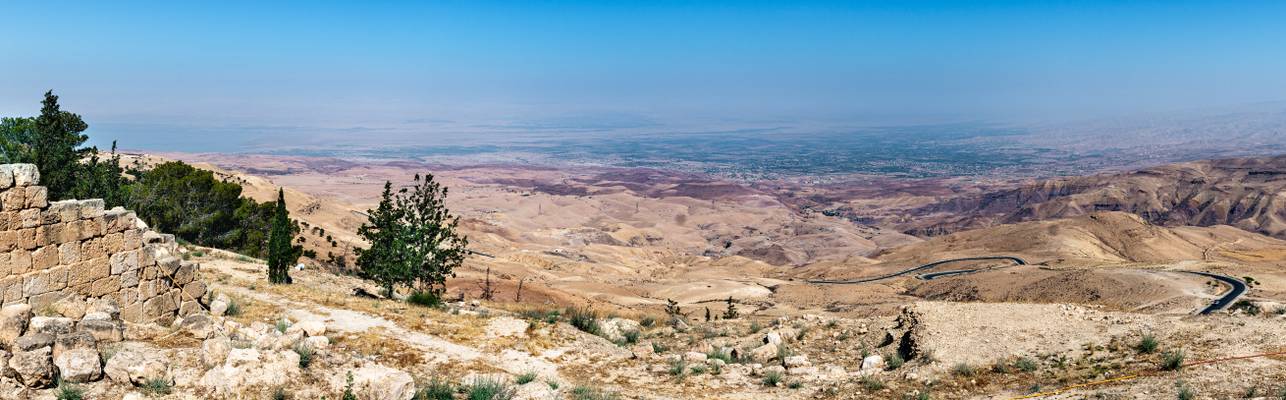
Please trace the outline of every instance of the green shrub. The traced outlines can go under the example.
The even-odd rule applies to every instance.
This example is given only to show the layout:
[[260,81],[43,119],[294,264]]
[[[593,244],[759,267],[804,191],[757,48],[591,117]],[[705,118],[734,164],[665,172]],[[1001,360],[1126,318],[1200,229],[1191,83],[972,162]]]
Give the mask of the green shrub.
[[957,363],[952,369],[953,374],[964,377],[971,377],[975,375],[976,371],[973,366],[966,363]]
[[798,389],[803,387],[803,383],[800,381],[793,381],[789,383],[788,382],[787,387],[791,389]]
[[142,385],[141,389],[146,393],[153,396],[161,396],[170,394],[172,390],[172,385],[168,380],[161,378],[154,378],[148,380]]
[[1002,361],[997,361],[999,362],[994,363],[991,368],[991,372],[999,374],[1006,374],[1010,372],[1009,366],[1006,362]]
[[569,323],[581,331],[595,335],[599,335],[601,332],[598,320],[598,314],[589,306],[578,308],[568,308],[566,313],[569,319]]
[[654,353],[659,354],[665,353],[669,350],[668,346],[656,342],[652,342],[652,346]]
[[706,366],[704,365],[695,365],[690,368],[690,372],[694,375],[699,375],[704,374],[707,370]]
[[641,333],[637,330],[629,330],[622,333],[626,344],[635,344],[637,343]]
[[878,378],[870,375],[861,377],[859,383],[869,391],[878,391],[883,389],[886,385]]
[[681,359],[670,361],[669,374],[673,376],[680,377],[684,375],[687,369],[686,362]]
[[546,380],[546,383],[551,389],[556,390],[560,387],[560,383],[556,380],[552,378]]
[[1148,354],[1155,352],[1159,344],[1156,338],[1151,334],[1144,334],[1138,343],[1136,344],[1135,349],[1140,353]]
[[418,390],[413,400],[453,400],[455,391],[455,387],[450,382],[434,376],[427,384]]
[[515,384],[521,385],[529,383],[533,381],[537,378],[537,373],[533,371],[529,371],[521,374],[515,377]]
[[82,400],[84,397],[84,391],[79,386],[65,383],[60,380],[58,385],[56,394],[55,395],[57,400]]
[[283,388],[279,387],[274,390],[272,397],[273,400],[286,400],[290,398],[289,393]]
[[1176,382],[1177,396],[1177,400],[1193,400],[1196,398],[1196,394],[1185,382],[1179,381],[1181,382]]
[[784,377],[781,372],[775,371],[769,371],[764,374],[763,379],[763,383],[765,386],[774,387],[781,383]]
[[1182,368],[1186,356],[1182,350],[1176,350],[1174,351],[1170,351],[1163,354],[1161,364],[1160,366],[1163,371],[1176,371]]
[[299,367],[306,370],[311,364],[315,351],[310,347],[301,343],[302,344],[296,344],[293,349],[299,356]]
[[354,378],[352,373],[347,371],[346,379],[346,383],[344,391],[341,397],[341,400],[358,400],[357,396],[354,394],[353,389]]
[[656,322],[655,318],[651,316],[645,316],[639,321],[640,325],[640,326],[645,327],[645,328],[654,326]]
[[906,362],[898,353],[891,353],[886,359],[886,370],[894,370],[899,368]]
[[752,321],[749,327],[749,329],[751,334],[757,333],[762,330],[762,326],[756,321]]
[[479,378],[467,387],[467,399],[472,400],[510,400],[514,395],[514,389],[509,385],[501,380],[490,378]]
[[231,317],[238,316],[242,314],[242,310],[241,306],[237,300],[229,298],[228,305],[224,315]]
[[440,308],[443,304],[442,299],[434,293],[429,291],[416,291],[407,297],[406,302],[413,304],[433,308]]
[[275,325],[276,330],[280,333],[285,333],[290,326],[290,323],[284,318],[277,321]]
[[714,360],[722,360],[726,364],[730,364],[734,361],[731,356],[730,352],[726,352],[716,349],[707,353],[707,359]]
[[571,396],[571,400],[617,400],[621,397],[616,393],[586,386],[578,386],[572,389]]
[[1039,368],[1037,364],[1033,359],[1026,357],[1020,357],[1014,364],[1016,368],[1023,372],[1032,372]]

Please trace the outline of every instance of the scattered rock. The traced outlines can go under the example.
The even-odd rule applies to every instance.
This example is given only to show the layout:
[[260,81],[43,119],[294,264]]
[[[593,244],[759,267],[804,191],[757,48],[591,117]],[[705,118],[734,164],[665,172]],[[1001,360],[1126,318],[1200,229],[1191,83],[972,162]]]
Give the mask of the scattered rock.
[[862,370],[880,369],[884,368],[884,360],[881,355],[875,354],[877,355],[871,355],[866,357],[862,360],[861,367]]
[[811,365],[807,358],[807,356],[803,355],[797,355],[795,356],[788,356],[783,360],[783,364],[788,368],[794,368],[805,367]]
[[15,352],[9,361],[9,367],[14,370],[23,384],[28,387],[37,388],[44,388],[53,386],[57,374],[56,367],[53,362],[51,353],[52,349],[48,347],[43,347],[36,350]]
[[139,343],[127,343],[106,361],[104,372],[112,381],[119,383],[132,383],[140,386],[153,379],[166,379],[168,371],[164,356],[159,349]]
[[370,364],[352,372],[355,391],[362,398],[389,400],[411,400],[415,393],[414,381],[409,373],[377,364]]
[[213,337],[203,341],[201,357],[204,364],[210,366],[223,364],[232,349],[231,340],[227,337]]
[[76,348],[64,351],[54,358],[54,363],[58,369],[60,378],[64,381],[75,383],[82,383],[91,382],[100,378],[102,374],[99,352],[95,349],[89,348]]
[[92,335],[98,341],[115,343],[124,340],[124,327],[119,323],[111,320],[93,319],[83,320],[78,325],[78,330]]
[[688,352],[684,354],[684,360],[691,362],[704,362],[708,357],[706,354],[698,352]]
[[15,340],[11,349],[16,352],[23,351],[32,351],[44,347],[51,347],[54,342],[54,336],[52,335],[40,333],[29,333]]
[[3,307],[0,311],[0,342],[7,346],[12,346],[14,340],[23,335],[27,329],[32,315],[30,306],[26,304],[15,304]]
[[763,363],[771,360],[777,357],[778,351],[777,345],[771,344],[765,344],[750,350],[749,355],[752,360]]
[[765,344],[770,344],[776,346],[780,346],[783,342],[780,333],[774,331],[768,333],[763,337],[762,342]]
[[74,319],[63,317],[56,317],[36,316],[31,318],[28,330],[34,332],[55,335],[71,333],[75,324]]

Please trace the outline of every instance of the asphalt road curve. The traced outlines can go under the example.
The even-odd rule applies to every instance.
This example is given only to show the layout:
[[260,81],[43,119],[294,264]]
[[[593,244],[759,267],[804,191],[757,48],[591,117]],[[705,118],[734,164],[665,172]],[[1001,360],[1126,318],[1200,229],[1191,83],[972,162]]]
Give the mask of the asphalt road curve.
[[1189,273],[1216,279],[1230,286],[1231,290],[1213,302],[1208,306],[1197,313],[1200,315],[1206,315],[1219,310],[1225,309],[1236,301],[1247,289],[1247,285],[1241,280],[1225,275],[1206,272],[1190,271],[1182,271]]
[[[852,284],[872,282],[901,276],[933,268],[945,264],[958,262],[975,261],[1004,260],[1012,261],[1017,265],[1026,265],[1026,262],[1020,258],[1008,256],[996,256],[992,257],[975,257],[948,259],[922,265],[905,270],[889,274],[873,277],[852,279],[848,280],[808,280],[807,283],[826,284]],[[961,271],[948,271],[937,274],[949,273],[958,274],[970,272],[974,270],[963,270]],[[932,279],[942,275],[926,278]],[[926,279],[923,275],[920,279]]]

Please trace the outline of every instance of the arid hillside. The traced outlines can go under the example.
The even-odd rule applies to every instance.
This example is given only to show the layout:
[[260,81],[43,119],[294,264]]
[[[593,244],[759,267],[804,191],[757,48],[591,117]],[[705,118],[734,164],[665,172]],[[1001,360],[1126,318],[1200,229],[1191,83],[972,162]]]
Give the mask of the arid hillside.
[[923,236],[929,236],[1000,224],[1076,216],[1098,211],[1122,211],[1136,214],[1155,224],[1170,226],[1203,226],[1228,225],[1281,238],[1286,235],[1286,156],[1263,158],[1228,159],[1175,164],[1134,171],[1045,180],[1024,184],[1019,187],[953,197],[909,210],[914,219],[897,225],[905,232]]

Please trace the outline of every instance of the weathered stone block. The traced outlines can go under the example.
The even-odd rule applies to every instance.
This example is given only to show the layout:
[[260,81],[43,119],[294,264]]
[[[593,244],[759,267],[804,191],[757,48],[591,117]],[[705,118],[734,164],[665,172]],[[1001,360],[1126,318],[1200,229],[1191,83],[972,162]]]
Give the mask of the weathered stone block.
[[110,258],[110,275],[119,275],[127,271],[136,271],[139,267],[139,253],[136,251],[127,251],[113,254]]
[[79,285],[92,282],[110,275],[110,267],[109,262],[105,259],[82,261],[70,269],[68,283],[73,286]]
[[17,302],[23,299],[22,293],[23,281],[20,276],[11,276],[0,279],[0,288],[3,288],[3,295],[5,304],[10,303]]
[[193,281],[183,286],[182,289],[183,298],[187,300],[200,301],[205,295],[207,289],[205,283],[198,281]]
[[102,232],[102,228],[99,220],[93,219],[81,219],[78,224],[79,226],[79,240],[88,240],[97,236],[100,236]]
[[38,209],[46,207],[48,205],[47,194],[47,188],[40,186],[32,186],[26,188],[25,199],[25,206],[28,208]]
[[18,211],[25,208],[25,196],[26,192],[25,188],[11,188],[0,193],[0,209],[7,211]]
[[105,204],[103,199],[88,199],[86,200],[80,200],[79,203],[81,217],[82,219],[97,218],[103,216]]
[[126,271],[120,274],[122,287],[126,288],[137,287],[140,281],[139,276],[140,271]]
[[82,241],[81,258],[85,259],[106,258],[108,255],[100,240],[96,239]]
[[6,231],[20,228],[20,221],[16,211],[0,211],[0,231]]
[[0,165],[0,190],[7,189],[13,186],[14,182],[13,173],[11,169],[8,165]]
[[37,168],[34,164],[8,164],[7,166],[13,176],[14,182],[14,186],[28,186],[37,185],[39,182],[40,174]]
[[32,257],[31,252],[27,250],[17,249],[9,253],[10,257],[10,274],[17,275],[24,274],[32,270]]
[[50,292],[48,278],[48,273],[44,271],[38,271],[25,275],[23,278],[23,297],[30,297]]
[[97,280],[92,284],[91,291],[91,295],[95,297],[100,297],[114,294],[120,290],[121,287],[120,276],[109,276]]
[[58,248],[54,246],[45,246],[39,248],[32,252],[33,270],[45,270],[53,267],[58,264],[60,257],[60,252]]
[[7,252],[19,248],[19,232],[11,230],[6,230],[4,231],[0,231],[0,252]]
[[41,245],[37,240],[36,229],[32,228],[27,228],[18,230],[19,247],[28,250],[33,250]]
[[123,233],[110,233],[103,236],[100,240],[104,248],[107,253],[117,253],[123,251],[124,247]]
[[41,216],[41,210],[33,208],[18,211],[22,229],[23,228],[33,228],[42,225],[43,219]]
[[72,265],[80,261],[80,252],[81,248],[78,243],[63,243],[58,245],[59,255],[59,263],[65,265]]

